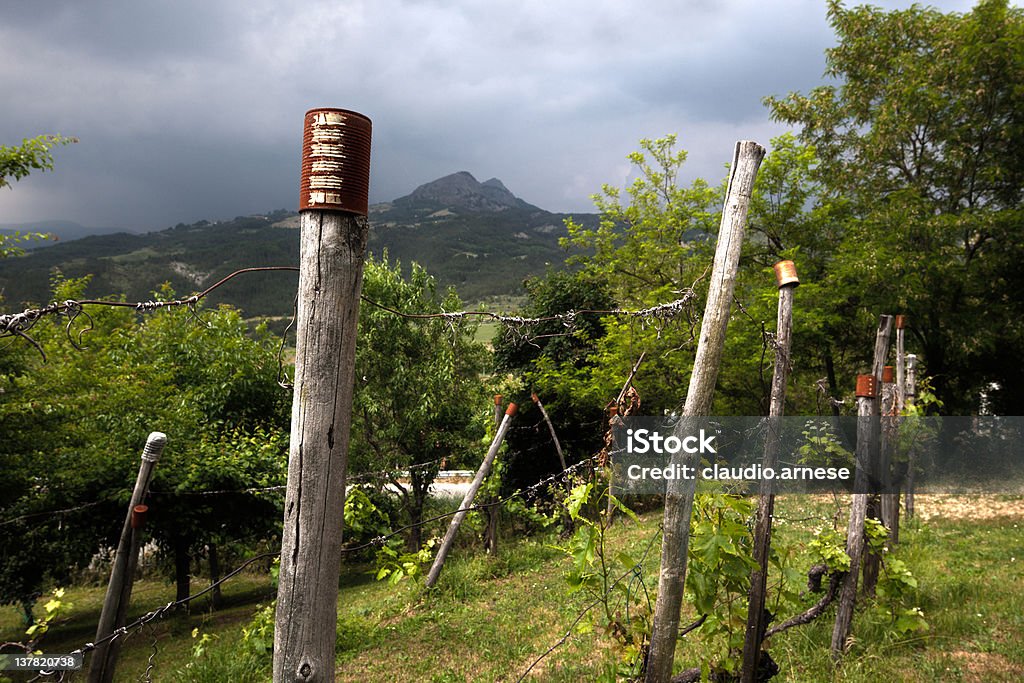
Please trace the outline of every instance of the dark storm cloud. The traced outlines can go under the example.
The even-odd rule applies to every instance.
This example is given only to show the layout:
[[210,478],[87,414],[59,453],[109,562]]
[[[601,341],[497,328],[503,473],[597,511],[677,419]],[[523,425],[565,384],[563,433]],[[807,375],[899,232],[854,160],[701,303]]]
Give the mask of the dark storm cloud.
[[[389,200],[441,175],[465,169],[483,179],[496,175],[523,199],[552,210],[584,210],[602,182],[624,183],[631,172],[625,157],[639,139],[677,131],[690,156],[685,175],[719,179],[737,138],[767,141],[783,128],[770,122],[760,102],[765,95],[808,89],[821,81],[824,48],[832,43],[822,0],[761,3],[754,0],[617,2],[612,0],[513,1],[310,0],[301,4],[261,0],[151,2],[42,0],[30,3],[6,3],[0,11],[0,89],[5,95],[0,124],[0,145],[48,131],[77,135],[82,143],[58,151],[55,173],[37,174],[0,195],[0,223],[64,218],[88,224],[148,228],[296,206],[302,113],[313,106],[340,106],[364,112],[374,120],[372,201]],[[968,3],[947,1],[942,9],[965,10]]]

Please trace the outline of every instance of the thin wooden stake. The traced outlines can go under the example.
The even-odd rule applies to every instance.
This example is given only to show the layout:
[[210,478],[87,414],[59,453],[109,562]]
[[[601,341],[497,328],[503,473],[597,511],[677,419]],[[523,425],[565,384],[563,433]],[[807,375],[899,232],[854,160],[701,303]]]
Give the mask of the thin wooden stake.
[[[683,413],[684,417],[709,415],[723,349],[749,205],[758,169],[766,150],[754,141],[741,141],[736,144],[722,216],[701,333]],[[666,488],[660,575],[646,675],[646,683],[665,683],[671,676],[679,624],[681,603],[685,579],[690,526],[696,482],[672,480]]]
[[556,450],[563,473],[567,468],[566,461],[558,438],[554,427],[544,406],[535,392],[530,395],[532,399],[540,411],[547,425],[556,449]]
[[[498,554],[500,505],[493,505],[486,508],[486,512],[487,524],[484,533],[484,547],[487,554],[494,556]],[[495,425],[496,431],[500,426],[503,416],[502,401],[502,395],[494,394],[494,413]]]
[[[100,642],[125,624],[137,563],[141,529],[132,524],[133,516],[138,519],[145,511],[136,511],[147,493],[152,471],[163,452],[166,442],[166,435],[160,432],[151,432],[141,456],[140,466],[115,556],[96,634],[96,641]],[[110,641],[98,644],[92,656],[88,676],[88,683],[108,683],[112,681],[122,640],[116,638]]]
[[453,516],[451,522],[425,581],[425,585],[429,588],[434,586],[439,576],[446,558],[450,551],[459,528],[466,516],[484,479],[489,472],[511,423],[517,409],[516,403],[510,403],[505,413],[504,418],[481,465],[476,474],[460,506],[460,510]]
[[[755,522],[753,553],[758,568],[752,571],[749,593],[747,624],[744,643],[741,676],[742,683],[754,683],[760,658],[761,646],[767,624],[765,609],[769,556],[770,552],[775,494],[774,480],[762,478]],[[790,358],[794,289],[799,284],[792,262],[785,261],[775,265],[779,286],[775,358],[770,398],[768,427],[764,448],[763,465],[766,470],[776,468],[781,444],[781,419],[784,414],[786,387],[791,365]],[[792,277],[782,281],[783,263],[786,273],[792,270]]]
[[[896,382],[884,381],[882,385],[882,402],[880,426],[880,473],[882,488],[880,504],[881,520],[888,531],[888,539],[890,543],[898,543],[899,521],[899,493],[893,493],[893,454],[898,420],[896,407],[898,403]],[[887,366],[887,374],[885,379],[892,379],[887,375],[892,368]]]

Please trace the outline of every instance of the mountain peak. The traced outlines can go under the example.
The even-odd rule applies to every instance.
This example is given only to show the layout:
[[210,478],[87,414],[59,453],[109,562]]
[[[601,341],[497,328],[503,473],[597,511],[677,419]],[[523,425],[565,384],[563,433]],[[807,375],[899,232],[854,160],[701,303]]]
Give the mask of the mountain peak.
[[469,212],[496,212],[511,209],[524,209],[537,210],[537,208],[518,198],[508,190],[498,178],[492,178],[481,184],[470,172],[460,171],[422,185],[418,187],[410,194],[395,200],[394,205],[423,204],[438,208]]

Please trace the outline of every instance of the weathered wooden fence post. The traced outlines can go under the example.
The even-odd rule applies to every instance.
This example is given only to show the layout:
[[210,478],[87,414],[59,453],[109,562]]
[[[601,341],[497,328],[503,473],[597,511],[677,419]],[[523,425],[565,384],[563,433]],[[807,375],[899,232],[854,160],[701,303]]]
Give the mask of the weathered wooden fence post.
[[[867,516],[882,522],[880,490],[884,482],[882,464],[882,444],[881,423],[878,418],[882,415],[882,401],[886,359],[888,355],[894,320],[892,315],[882,315],[876,338],[872,371],[875,381],[876,395],[874,401],[874,414],[875,418],[872,422],[874,430],[871,453],[870,478],[871,494],[868,499]],[[868,549],[864,556],[863,567],[863,589],[866,594],[874,596],[880,568],[880,556],[872,552]]]
[[877,386],[873,375],[859,375],[857,379],[856,392],[858,410],[855,483],[847,534],[846,551],[850,559],[850,568],[843,580],[831,642],[832,659],[837,663],[844,652],[852,624],[861,560],[865,543],[864,532],[868,498],[867,489],[871,458],[872,443],[874,436],[875,396],[877,392]]
[[[744,643],[741,676],[742,683],[755,683],[761,645],[767,624],[765,614],[766,585],[772,532],[772,517],[774,510],[774,479],[762,479],[755,520],[753,554],[758,567],[751,574],[751,584],[749,592],[747,624]],[[779,292],[773,378],[771,388],[768,424],[764,449],[763,468],[774,470],[778,464],[787,380],[789,375],[794,289],[800,284],[793,261],[782,261],[774,265]]]
[[456,537],[458,530],[466,516],[484,479],[488,474],[495,459],[517,409],[516,403],[510,403],[489,449],[460,505],[460,509],[452,518],[451,522],[425,581],[425,585],[429,588],[434,586],[438,578]]
[[[915,452],[913,447],[908,454],[907,472],[906,479],[905,511],[907,520],[913,519],[915,510]],[[910,407],[914,406],[916,398],[916,380],[918,360],[916,354],[906,354],[906,363],[905,406]]]
[[[735,148],[717,242],[708,295],[698,346],[683,412],[684,417],[707,415],[710,410],[724,344],[749,205],[758,168],[767,150],[754,141],[739,141]],[[673,480],[666,488],[659,583],[645,680],[649,683],[665,683],[671,676],[679,625],[681,603],[685,579],[690,526],[696,482]]]
[[367,212],[371,123],[364,115],[340,109],[314,109],[305,114],[300,197],[300,261],[295,372],[289,460],[274,641],[273,681],[315,683],[334,680],[338,586],[340,570],[345,483],[353,391],[355,348],[364,259],[368,233]]
[[894,482],[893,469],[895,465],[893,458],[898,424],[899,402],[895,377],[895,367],[886,365],[883,374],[880,449],[880,456],[882,485],[881,504],[881,521],[888,531],[889,542],[897,544],[899,532],[899,491],[893,492]]
[[[96,634],[97,643],[108,637],[116,630],[124,626],[138,559],[139,539],[142,529],[132,521],[138,518],[137,507],[143,507],[142,502],[147,494],[152,471],[163,452],[166,442],[166,435],[160,432],[151,432],[142,454],[139,469],[115,556]],[[108,683],[112,681],[122,640],[116,637],[110,641],[97,645],[92,657],[88,674],[88,683]]]
[[837,662],[844,652],[852,624],[859,575],[865,548],[865,521],[867,516],[870,481],[875,474],[874,466],[877,462],[878,439],[879,387],[892,326],[892,316],[882,315],[876,337],[872,375],[858,375],[856,389],[858,409],[855,482],[847,534],[847,553],[850,558],[850,569],[843,582],[831,642],[832,659]]

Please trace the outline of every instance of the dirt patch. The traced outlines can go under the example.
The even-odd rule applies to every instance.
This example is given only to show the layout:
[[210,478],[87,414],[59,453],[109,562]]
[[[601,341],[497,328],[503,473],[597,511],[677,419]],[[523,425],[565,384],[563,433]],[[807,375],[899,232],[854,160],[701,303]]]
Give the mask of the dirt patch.
[[951,519],[965,519],[984,520],[1005,517],[1024,518],[1024,499],[989,495],[964,496],[960,495],[929,494],[915,496],[915,512],[923,521],[934,518]]
[[949,652],[949,658],[956,662],[961,668],[964,676],[962,680],[970,682],[1017,681],[1024,679],[1024,669],[1008,660],[1004,656],[994,653],[959,651]]

